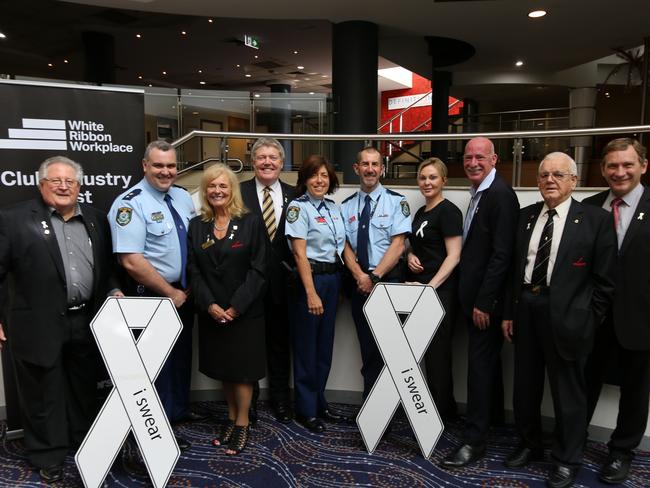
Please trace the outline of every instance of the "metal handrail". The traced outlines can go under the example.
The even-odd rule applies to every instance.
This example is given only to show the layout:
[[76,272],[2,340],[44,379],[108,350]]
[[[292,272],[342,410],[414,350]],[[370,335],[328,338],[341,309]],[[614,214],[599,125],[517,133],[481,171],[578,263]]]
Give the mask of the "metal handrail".
[[[207,163],[215,161],[218,162],[222,162],[221,158],[209,158],[177,171],[178,175],[181,175],[192,170],[193,168],[201,167]],[[228,158],[225,162],[239,162],[239,169],[235,169],[231,168],[234,173],[238,173],[242,172],[244,167],[244,163],[241,159],[237,158]]]
[[389,124],[394,120],[400,116],[411,108],[416,104],[431,94],[432,94],[432,90],[429,91],[413,102],[413,103],[406,107],[389,119],[386,122],[379,126],[377,130],[379,131]]
[[196,137],[244,139],[256,139],[262,137],[266,137],[284,140],[349,141],[386,141],[397,140],[396,136],[403,136],[402,140],[422,140],[443,141],[448,140],[453,141],[466,140],[477,137],[485,137],[491,139],[538,138],[561,137],[588,136],[644,132],[650,132],[650,125],[635,125],[629,126],[596,128],[566,129],[531,131],[520,131],[469,133],[447,133],[441,134],[423,133],[361,134],[295,134],[273,133],[238,132],[208,131],[194,130],[183,136],[172,143],[175,148]]

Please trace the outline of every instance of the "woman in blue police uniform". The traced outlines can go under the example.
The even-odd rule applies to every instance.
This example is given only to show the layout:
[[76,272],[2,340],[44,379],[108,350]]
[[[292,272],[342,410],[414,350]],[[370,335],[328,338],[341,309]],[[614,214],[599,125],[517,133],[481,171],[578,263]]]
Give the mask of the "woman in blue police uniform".
[[321,418],[328,420],[340,420],[341,418],[329,410],[324,393],[331,365],[337,304],[340,286],[341,258],[345,243],[345,229],[340,211],[333,201],[323,197],[338,189],[338,181],[332,165],[322,156],[312,155],[304,161],[299,171],[297,189],[298,198],[292,201],[287,210],[285,232],[295,259],[300,282],[296,284],[294,306],[290,313],[293,351],[295,403],[296,419],[309,430],[317,433],[325,431]]
[[452,362],[452,349],[453,325],[455,321],[456,267],[460,260],[463,228],[461,211],[451,202],[443,197],[443,188],[447,180],[447,167],[439,158],[430,158],[419,164],[417,180],[420,191],[425,199],[425,204],[414,215],[411,233],[409,237],[410,249],[407,255],[407,281],[428,284],[435,288],[445,310],[445,315],[425,355],[428,385],[440,414],[445,421],[457,416],[456,404],[453,393]]
[[188,267],[198,314],[199,332],[199,371],[214,379],[221,380],[228,405],[228,418],[213,444],[227,446],[226,454],[237,454],[243,450],[247,442],[249,430],[248,414],[253,392],[253,383],[264,377],[266,364],[264,324],[264,307],[265,277],[268,250],[264,224],[258,215],[249,213],[243,203],[237,178],[226,165],[218,164],[205,170],[201,183],[201,214],[190,222],[188,237],[189,241]]

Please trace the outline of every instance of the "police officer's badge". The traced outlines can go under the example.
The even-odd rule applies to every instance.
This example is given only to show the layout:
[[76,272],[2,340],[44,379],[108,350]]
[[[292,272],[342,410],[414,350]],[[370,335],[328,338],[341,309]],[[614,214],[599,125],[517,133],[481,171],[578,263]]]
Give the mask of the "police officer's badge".
[[125,226],[130,223],[132,216],[132,208],[128,207],[119,207],[116,217],[116,222],[121,226]]
[[296,206],[289,206],[287,210],[286,216],[287,222],[292,223],[296,222],[299,216],[300,211],[300,207]]
[[410,208],[408,202],[405,200],[404,200],[400,202],[400,203],[402,214],[406,217],[408,217],[410,214]]

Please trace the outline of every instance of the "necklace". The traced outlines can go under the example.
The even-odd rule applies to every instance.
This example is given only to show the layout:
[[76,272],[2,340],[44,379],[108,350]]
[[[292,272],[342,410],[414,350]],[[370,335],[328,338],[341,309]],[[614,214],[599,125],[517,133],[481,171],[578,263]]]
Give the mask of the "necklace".
[[230,222],[230,219],[228,219],[223,227],[219,227],[217,226],[217,222],[215,219],[214,224],[214,229],[219,232],[223,232],[223,231],[227,230],[228,226]]

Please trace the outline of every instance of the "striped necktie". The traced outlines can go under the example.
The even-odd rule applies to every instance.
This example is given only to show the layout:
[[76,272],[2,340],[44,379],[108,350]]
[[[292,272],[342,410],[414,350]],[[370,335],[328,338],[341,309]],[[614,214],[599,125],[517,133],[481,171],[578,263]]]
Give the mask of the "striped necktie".
[[547,281],[548,263],[549,261],[554,227],[553,218],[558,212],[554,209],[549,209],[547,212],[547,221],[542,231],[536,254],[536,258],[534,264],[531,281],[531,285],[538,285],[547,286]]
[[266,185],[263,190],[264,195],[262,205],[262,213],[265,224],[270,239],[272,242],[277,232],[276,219],[274,205],[273,200],[270,194],[271,189]]

